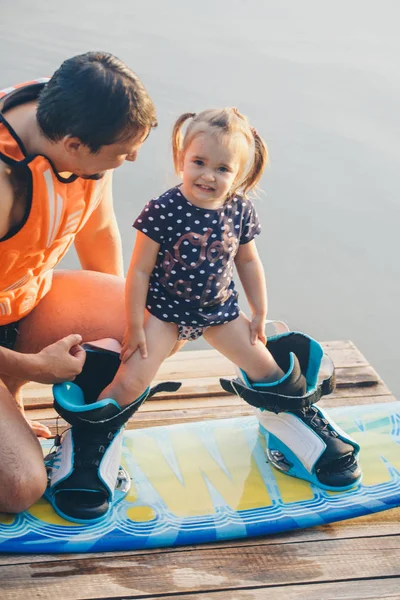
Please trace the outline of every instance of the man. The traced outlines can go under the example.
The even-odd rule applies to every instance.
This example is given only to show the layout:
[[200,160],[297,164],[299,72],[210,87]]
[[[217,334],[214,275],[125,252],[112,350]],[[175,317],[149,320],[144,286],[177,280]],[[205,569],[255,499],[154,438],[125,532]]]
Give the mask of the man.
[[[50,80],[41,80],[6,89],[0,95],[0,443],[0,512],[21,512],[31,505],[45,492],[46,476],[41,449],[35,434],[49,437],[50,431],[42,425],[30,426],[24,417],[20,388],[27,381],[50,383],[72,380],[82,369],[86,357],[80,342],[103,338],[122,340],[124,329],[124,287],[121,242],[112,204],[112,171],[126,160],[135,161],[140,147],[157,123],[154,105],[137,76],[116,57],[102,52],[90,52],[65,61]],[[84,271],[52,272],[73,242]]]

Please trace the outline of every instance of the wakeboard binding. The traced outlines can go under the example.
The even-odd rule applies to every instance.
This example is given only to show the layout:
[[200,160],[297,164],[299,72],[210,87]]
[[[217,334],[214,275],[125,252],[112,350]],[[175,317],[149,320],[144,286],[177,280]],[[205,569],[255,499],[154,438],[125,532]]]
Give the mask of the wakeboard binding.
[[[296,332],[290,332],[270,337],[267,344],[268,349],[285,375],[279,381],[264,383],[251,382],[245,372],[240,370],[237,378],[232,380],[220,379],[223,389],[239,396],[254,407],[260,426],[260,430],[266,439],[266,453],[268,461],[276,468],[288,475],[306,480],[326,490],[335,491],[343,491],[353,488],[361,482],[362,474],[358,463],[359,445],[336,424],[324,410],[315,406],[322,396],[332,393],[335,388],[335,373],[332,361],[324,353],[320,344],[305,334]],[[319,382],[322,359],[329,365],[329,375]]]
[[55,449],[45,459],[48,476],[48,485],[45,496],[59,515],[68,520],[79,523],[95,523],[105,518],[114,506],[125,497],[131,486],[130,476],[121,465],[122,442],[124,427],[128,420],[148,398],[160,391],[176,391],[182,384],[173,382],[165,382],[148,389],[128,406],[121,408],[117,402],[110,398],[97,400],[100,393],[113,379],[120,364],[119,353],[98,347],[92,344],[85,344],[86,360],[83,370],[74,382],[53,385],[54,406],[58,414],[72,426],[56,439]]

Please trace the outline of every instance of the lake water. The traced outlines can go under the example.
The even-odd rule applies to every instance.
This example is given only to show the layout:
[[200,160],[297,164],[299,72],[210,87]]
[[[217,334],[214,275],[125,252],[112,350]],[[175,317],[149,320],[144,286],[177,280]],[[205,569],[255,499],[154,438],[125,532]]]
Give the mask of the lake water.
[[[260,132],[269,146],[270,164],[262,180],[263,195],[255,202],[264,227],[258,243],[269,285],[270,318],[285,319],[292,328],[304,331],[321,340],[352,339],[400,398],[398,337],[400,333],[398,313],[400,294],[399,190],[400,136],[400,38],[398,31],[400,4],[396,1],[340,0],[330,3],[317,0],[253,0],[153,1],[119,0],[114,2],[70,0],[66,3],[17,0],[3,5],[1,24],[0,87],[51,74],[65,58],[90,50],[101,49],[117,55],[139,74],[156,104],[160,125],[140,152],[138,162],[121,167],[115,174],[115,206],[123,238],[125,260],[127,265],[134,239],[131,223],[145,202],[175,183],[169,143],[172,124],[179,113],[221,106],[237,106]],[[62,263],[69,268],[78,265],[73,252]],[[190,345],[192,349],[206,346],[203,340]]]

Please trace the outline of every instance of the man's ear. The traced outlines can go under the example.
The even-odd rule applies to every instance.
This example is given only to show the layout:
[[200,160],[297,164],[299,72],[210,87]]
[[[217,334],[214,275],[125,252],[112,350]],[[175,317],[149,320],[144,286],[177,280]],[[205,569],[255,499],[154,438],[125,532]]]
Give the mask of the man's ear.
[[82,150],[84,146],[79,138],[75,137],[67,136],[65,136],[62,141],[64,148],[64,149],[68,154],[73,155],[77,154],[78,153]]

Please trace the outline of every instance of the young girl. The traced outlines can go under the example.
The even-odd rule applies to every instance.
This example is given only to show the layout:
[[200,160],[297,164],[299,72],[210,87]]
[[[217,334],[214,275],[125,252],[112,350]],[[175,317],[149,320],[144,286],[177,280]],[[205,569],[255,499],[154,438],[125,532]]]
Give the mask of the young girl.
[[[182,178],[182,183],[149,202],[134,223],[137,237],[127,279],[127,329],[121,353],[122,365],[114,382],[101,393],[101,398],[112,397],[122,406],[141,395],[154,377],[162,361],[169,355],[177,340],[193,340],[201,336],[244,371],[253,382],[279,380],[283,373],[267,349],[264,328],[267,311],[267,298],[263,269],[254,238],[260,233],[260,226],[254,206],[246,195],[257,186],[267,162],[267,150],[262,138],[237,109],[227,108],[222,110],[206,110],[198,114],[186,113],[175,122],[172,145],[175,169]],[[251,309],[250,319],[239,309],[233,277],[235,265]],[[187,121],[188,125],[183,137],[181,131]]]
[[[176,171],[182,176],[182,183],[149,202],[135,222],[137,237],[127,279],[127,329],[121,353],[122,364],[113,382],[102,392],[100,399],[110,398],[123,408],[144,402],[150,384],[163,360],[169,355],[178,340],[191,340],[202,336],[214,347],[240,368],[239,379],[220,381],[226,391],[237,394],[255,407],[262,431],[266,432],[268,462],[284,472],[307,480],[329,490],[346,490],[358,484],[362,475],[357,462],[358,445],[339,429],[326,413],[314,406],[321,396],[334,390],[334,376],[318,385],[318,378],[323,351],[319,344],[304,334],[292,332],[270,338],[267,347],[264,327],[267,311],[266,285],[262,266],[254,240],[261,230],[254,206],[247,196],[259,181],[267,161],[267,150],[259,134],[235,107],[221,110],[206,110],[199,114],[187,113],[178,118],[173,131],[173,154]],[[242,283],[251,311],[250,320],[239,308],[233,278],[234,265]],[[180,129],[188,121],[183,137]]]

